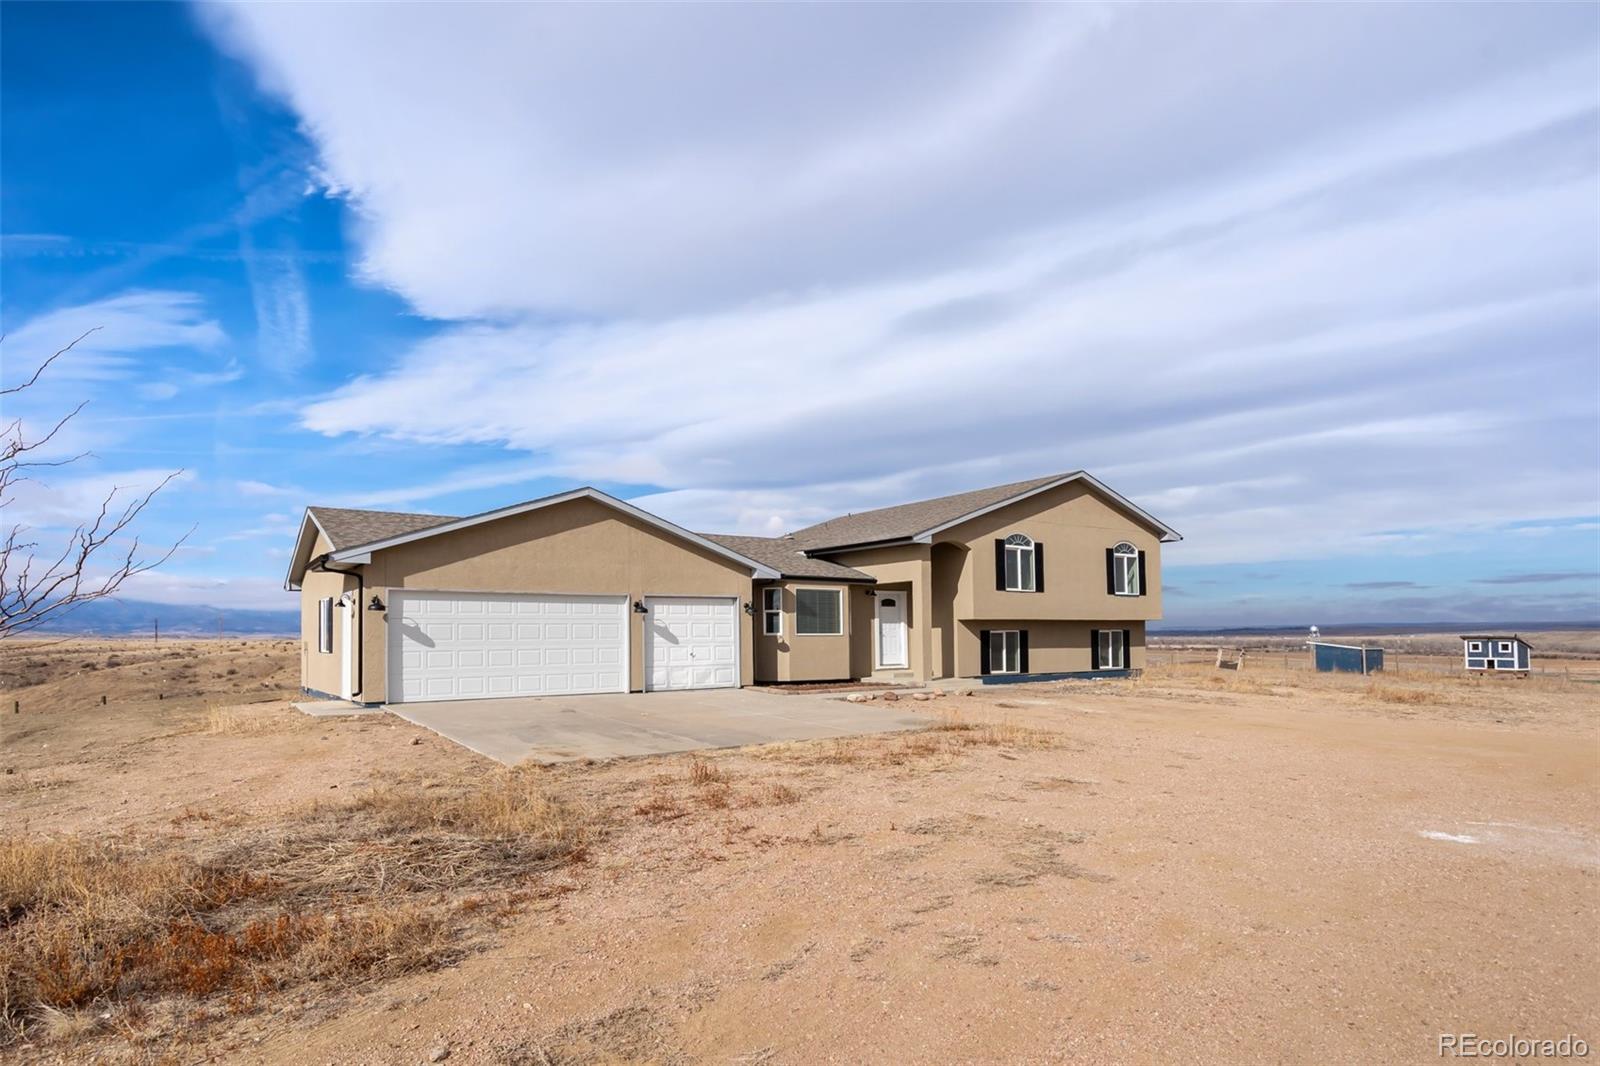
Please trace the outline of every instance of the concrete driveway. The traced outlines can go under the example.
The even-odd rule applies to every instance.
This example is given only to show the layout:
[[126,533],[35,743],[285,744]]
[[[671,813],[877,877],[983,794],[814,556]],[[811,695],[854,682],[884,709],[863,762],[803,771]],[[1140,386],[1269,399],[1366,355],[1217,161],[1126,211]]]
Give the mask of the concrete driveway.
[[386,710],[509,766],[530,758],[545,763],[589,758],[600,759],[907,730],[930,725],[931,716],[911,714],[879,701],[858,704],[818,695],[788,695],[745,689],[721,689],[696,691],[428,702],[387,705]]

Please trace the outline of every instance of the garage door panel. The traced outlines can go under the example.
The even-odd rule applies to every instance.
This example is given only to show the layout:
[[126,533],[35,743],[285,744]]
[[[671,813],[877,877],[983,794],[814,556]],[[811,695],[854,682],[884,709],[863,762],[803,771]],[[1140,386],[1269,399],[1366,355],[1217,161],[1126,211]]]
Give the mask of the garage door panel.
[[738,600],[722,597],[651,597],[646,600],[647,615],[645,656],[648,688],[655,690],[736,687],[738,683]]
[[522,695],[555,695],[626,691],[625,655],[627,602],[623,597],[441,593],[396,591],[391,594],[390,659],[400,676],[391,678],[391,687],[399,700],[437,700]]

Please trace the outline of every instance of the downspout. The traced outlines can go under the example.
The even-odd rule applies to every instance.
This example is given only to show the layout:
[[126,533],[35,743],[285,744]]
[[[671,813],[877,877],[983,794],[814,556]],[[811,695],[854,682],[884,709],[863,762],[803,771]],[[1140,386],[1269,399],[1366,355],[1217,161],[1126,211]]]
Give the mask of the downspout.
[[351,696],[352,700],[364,694],[364,637],[365,595],[364,572],[359,566],[355,569],[345,570],[333,567],[327,560],[328,556],[324,555],[312,561],[308,569],[320,572],[329,572],[358,577],[358,591],[356,599],[352,607],[357,612],[356,665],[355,686]]

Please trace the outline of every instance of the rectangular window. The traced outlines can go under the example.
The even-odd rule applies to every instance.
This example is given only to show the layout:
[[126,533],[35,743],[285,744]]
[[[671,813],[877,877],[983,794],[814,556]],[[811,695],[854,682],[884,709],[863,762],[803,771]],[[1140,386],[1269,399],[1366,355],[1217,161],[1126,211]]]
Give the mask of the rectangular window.
[[1101,669],[1126,669],[1126,649],[1124,643],[1122,630],[1101,630],[1099,636],[1099,661]]
[[1009,537],[1005,545],[1004,578],[1006,591],[1018,591],[1031,592],[1035,590],[1035,555],[1033,542],[1024,536],[1019,534]]
[[1117,595],[1139,596],[1140,592],[1138,558],[1137,554],[1125,554],[1119,553],[1114,556],[1114,590]]
[[1481,653],[1483,649],[1481,641],[1470,641],[1468,647],[1469,653]]
[[781,636],[783,631],[782,626],[782,589],[778,587],[770,587],[763,590],[763,631],[766,636]]
[[320,653],[332,654],[333,648],[333,600],[330,596],[319,599],[318,624],[318,648]]
[[798,635],[842,635],[842,595],[839,589],[820,589],[800,588],[795,590],[796,614],[796,630]]
[[1499,644],[1499,655],[1510,655],[1512,652],[1512,643],[1508,641],[1501,641]]
[[990,674],[1020,673],[1020,631],[998,631],[991,631],[989,640]]

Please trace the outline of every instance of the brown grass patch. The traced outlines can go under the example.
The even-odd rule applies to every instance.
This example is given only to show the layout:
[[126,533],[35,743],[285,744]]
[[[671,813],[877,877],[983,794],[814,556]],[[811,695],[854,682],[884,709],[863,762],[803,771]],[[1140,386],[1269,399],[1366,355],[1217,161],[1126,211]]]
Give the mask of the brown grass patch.
[[176,999],[216,1012],[249,1010],[263,993],[298,985],[342,986],[367,978],[392,976],[449,960],[467,948],[470,921],[492,894],[522,898],[529,879],[583,859],[594,831],[588,814],[549,797],[533,771],[508,771],[474,784],[451,787],[392,781],[341,805],[317,804],[277,824],[232,835],[223,847],[206,853],[192,840],[133,845],[71,839],[0,841],[0,1041],[83,1030],[68,1020],[87,1007],[102,1012]]

